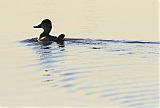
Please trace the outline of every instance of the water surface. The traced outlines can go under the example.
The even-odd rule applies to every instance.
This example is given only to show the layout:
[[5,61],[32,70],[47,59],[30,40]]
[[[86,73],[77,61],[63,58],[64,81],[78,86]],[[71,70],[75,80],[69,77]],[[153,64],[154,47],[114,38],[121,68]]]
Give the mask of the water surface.
[[[115,40],[101,40],[85,39],[81,39],[65,38],[65,47],[59,47],[58,43],[53,43],[47,46],[42,45],[34,41],[30,41],[30,39],[25,40],[21,40],[14,42],[6,42],[1,46],[1,56],[4,56],[1,60],[1,72],[0,81],[1,85],[0,96],[0,105],[3,106],[69,106],[89,106],[91,107],[96,106],[100,107],[101,106],[107,107],[124,108],[132,107],[135,108],[158,108],[158,69],[159,47],[159,42],[154,42]],[[4,45],[8,43],[12,48]]]
[[[0,106],[24,107],[29,106],[45,107],[49,106],[54,107],[61,106],[59,107],[70,106],[74,108],[78,106],[96,107],[123,108],[133,107],[134,108],[158,108],[158,76],[159,42],[153,42],[158,40],[158,2],[155,0],[0,0],[0,10],[1,16],[0,25],[0,50],[1,48],[0,57]],[[33,26],[38,24],[46,18],[50,19],[53,24],[53,28],[50,34],[57,36],[62,33],[66,35],[66,40],[64,46],[53,43],[47,46],[41,45],[30,38],[38,37],[41,31],[33,29]]]

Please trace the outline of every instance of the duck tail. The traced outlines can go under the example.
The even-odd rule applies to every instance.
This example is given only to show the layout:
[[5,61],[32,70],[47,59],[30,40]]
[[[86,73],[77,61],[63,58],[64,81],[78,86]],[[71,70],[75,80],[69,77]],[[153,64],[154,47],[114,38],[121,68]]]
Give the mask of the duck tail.
[[63,41],[65,36],[64,34],[60,34],[57,39],[59,41]]

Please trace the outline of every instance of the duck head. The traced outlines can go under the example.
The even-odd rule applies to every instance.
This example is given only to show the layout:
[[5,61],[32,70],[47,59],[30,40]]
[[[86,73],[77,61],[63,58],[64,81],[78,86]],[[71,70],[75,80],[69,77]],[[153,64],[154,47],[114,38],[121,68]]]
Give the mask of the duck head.
[[42,21],[41,24],[40,24],[36,26],[33,27],[36,28],[43,28],[44,32],[44,33],[49,34],[52,28],[52,24],[50,20],[48,19],[46,19]]

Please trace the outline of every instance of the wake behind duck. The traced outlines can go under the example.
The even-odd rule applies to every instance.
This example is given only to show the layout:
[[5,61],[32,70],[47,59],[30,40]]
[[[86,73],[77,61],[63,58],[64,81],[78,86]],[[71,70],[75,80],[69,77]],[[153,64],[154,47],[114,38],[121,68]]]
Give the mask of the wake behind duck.
[[42,21],[39,25],[33,27],[36,28],[42,28],[44,30],[40,35],[38,38],[27,39],[20,42],[30,42],[28,43],[37,42],[42,43],[44,45],[49,45],[53,42],[57,42],[60,46],[60,47],[64,46],[64,41],[68,41],[72,43],[76,43],[89,44],[107,43],[111,42],[112,43],[125,43],[140,44],[160,44],[160,42],[155,42],[141,41],[121,40],[104,40],[98,39],[94,40],[90,39],[74,38],[65,38],[64,40],[65,35],[64,34],[60,34],[57,38],[57,36],[52,36],[51,37],[50,32],[52,28],[52,22],[48,19],[46,19]]

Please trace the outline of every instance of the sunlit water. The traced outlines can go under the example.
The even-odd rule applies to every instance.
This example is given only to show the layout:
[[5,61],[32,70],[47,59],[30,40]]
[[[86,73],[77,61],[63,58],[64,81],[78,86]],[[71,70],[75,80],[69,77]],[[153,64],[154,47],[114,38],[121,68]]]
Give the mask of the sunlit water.
[[[0,82],[1,86],[0,93],[0,105],[3,106],[91,106],[97,106],[121,108],[158,108],[158,74],[159,42],[151,42],[129,41],[105,40],[77,39],[66,39],[64,47],[59,47],[58,43],[53,43],[47,46],[44,46],[36,42],[32,42],[28,40],[19,40],[15,42],[4,42],[1,47],[1,71]],[[7,43],[11,46],[5,46]]]
[[[39,107],[47,107],[49,106],[57,108],[57,106],[63,107],[67,106],[75,108],[85,106],[92,108],[95,107],[124,108],[157,108],[159,99],[158,94],[158,71],[159,48],[160,42],[148,42],[150,41],[158,41],[158,4],[156,0],[0,0],[0,7],[1,18],[0,23],[0,73],[0,106],[24,107],[28,106]],[[46,18],[51,19],[53,28],[50,34],[54,35],[65,34],[67,39],[66,39],[64,47],[60,47],[56,42],[48,46],[44,46],[34,41],[30,41],[30,38],[38,37],[41,31],[32,28]],[[144,42],[138,40],[140,40],[147,40]]]

